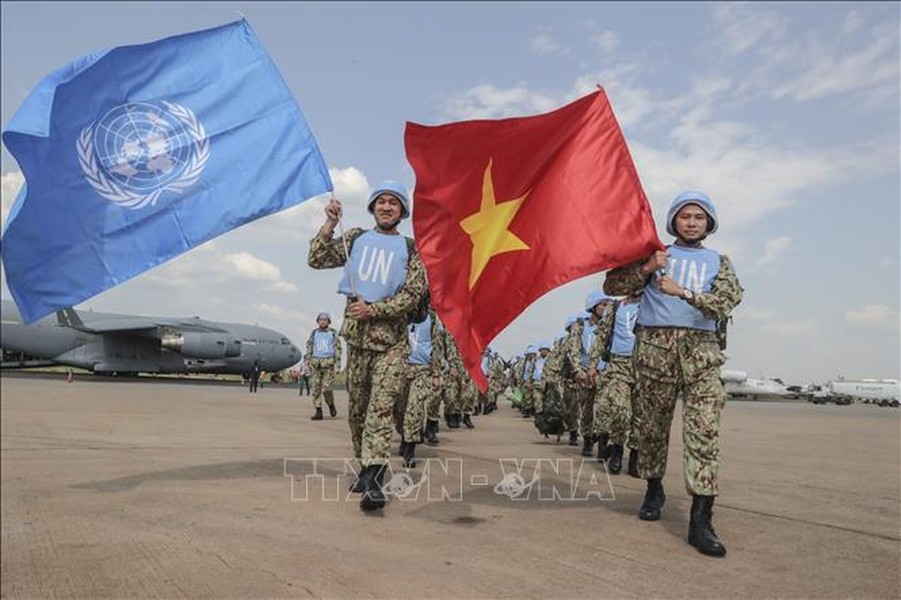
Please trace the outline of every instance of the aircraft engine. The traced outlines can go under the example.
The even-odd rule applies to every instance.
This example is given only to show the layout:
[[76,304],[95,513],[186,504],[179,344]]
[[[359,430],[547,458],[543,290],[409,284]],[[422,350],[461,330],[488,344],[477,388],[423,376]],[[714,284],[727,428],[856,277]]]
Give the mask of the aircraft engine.
[[169,332],[164,335],[161,340],[162,347],[187,356],[210,359],[239,356],[241,352],[241,341],[224,333],[182,332]]

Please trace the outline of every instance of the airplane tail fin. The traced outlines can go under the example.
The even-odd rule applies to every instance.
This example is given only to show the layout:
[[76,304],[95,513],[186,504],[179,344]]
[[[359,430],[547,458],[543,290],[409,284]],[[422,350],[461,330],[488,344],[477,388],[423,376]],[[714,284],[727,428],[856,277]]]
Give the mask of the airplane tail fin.
[[78,330],[85,330],[84,324],[73,308],[69,307],[64,309],[58,310],[56,314],[58,323],[61,326],[69,327]]

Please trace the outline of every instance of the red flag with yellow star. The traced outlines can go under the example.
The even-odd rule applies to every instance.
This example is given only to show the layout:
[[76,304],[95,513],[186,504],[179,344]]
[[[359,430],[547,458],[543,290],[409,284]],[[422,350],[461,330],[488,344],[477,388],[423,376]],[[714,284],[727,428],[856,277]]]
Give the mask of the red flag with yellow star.
[[407,122],[405,137],[406,154],[416,174],[413,214],[414,236],[428,275],[433,304],[440,318],[455,339],[466,367],[481,390],[488,386],[480,368],[482,352],[494,337],[543,294],[572,280],[640,259],[663,247],[656,233],[652,214],[621,131],[603,89],[552,112],[532,117],[458,122],[434,127]]

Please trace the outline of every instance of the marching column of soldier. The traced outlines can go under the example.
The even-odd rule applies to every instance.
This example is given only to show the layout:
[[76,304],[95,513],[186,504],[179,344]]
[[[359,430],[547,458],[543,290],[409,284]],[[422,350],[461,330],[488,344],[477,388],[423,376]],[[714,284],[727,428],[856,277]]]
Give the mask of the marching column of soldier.
[[[646,521],[658,520],[665,501],[662,483],[676,398],[682,397],[685,487],[692,496],[688,541],[702,553],[718,557],[727,553],[712,526],[712,505],[716,496],[719,455],[719,419],[726,400],[719,370],[725,359],[722,324],[741,300],[743,292],[728,257],[700,244],[718,225],[715,206],[702,192],[685,192],[672,201],[665,228],[675,239],[673,244],[635,263],[608,272],[602,288],[587,295],[583,312],[566,317],[564,328],[553,341],[527,345],[523,353],[507,361],[487,348],[480,366],[489,383],[487,393],[480,394],[465,367],[456,344],[429,303],[425,273],[412,240],[396,234],[397,223],[410,215],[410,200],[401,184],[386,182],[373,191],[368,207],[377,222],[373,230],[353,229],[336,241],[331,237],[341,215],[340,202],[333,200],[326,209],[326,223],[311,243],[309,265],[317,269],[350,265],[349,273],[359,273],[365,251],[402,253],[406,267],[388,275],[385,282],[361,280],[354,286],[346,272],[338,289],[349,298],[341,334],[348,346],[349,421],[354,452],[363,469],[351,489],[362,493],[361,509],[381,509],[388,501],[381,489],[390,444],[392,415],[405,468],[415,468],[415,447],[421,443],[437,447],[441,405],[447,429],[474,428],[473,416],[493,413],[504,396],[546,436],[569,434],[568,444],[581,447],[581,456],[596,458],[612,476],[621,474],[625,450],[629,450],[627,474],[647,480],[647,491],[637,516]],[[333,402],[322,384],[323,394],[314,389],[315,419],[321,418],[321,396],[325,398],[334,417]],[[330,318],[319,320],[320,338],[330,330]],[[311,365],[318,358],[308,343]]]

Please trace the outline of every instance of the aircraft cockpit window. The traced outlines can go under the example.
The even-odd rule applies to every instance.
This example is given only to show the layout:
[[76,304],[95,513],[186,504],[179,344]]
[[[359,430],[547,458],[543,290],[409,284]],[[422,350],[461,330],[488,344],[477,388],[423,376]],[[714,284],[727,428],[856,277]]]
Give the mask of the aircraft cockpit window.
[[282,338],[281,339],[281,344],[284,345],[290,345],[291,343],[289,339],[284,337]]

